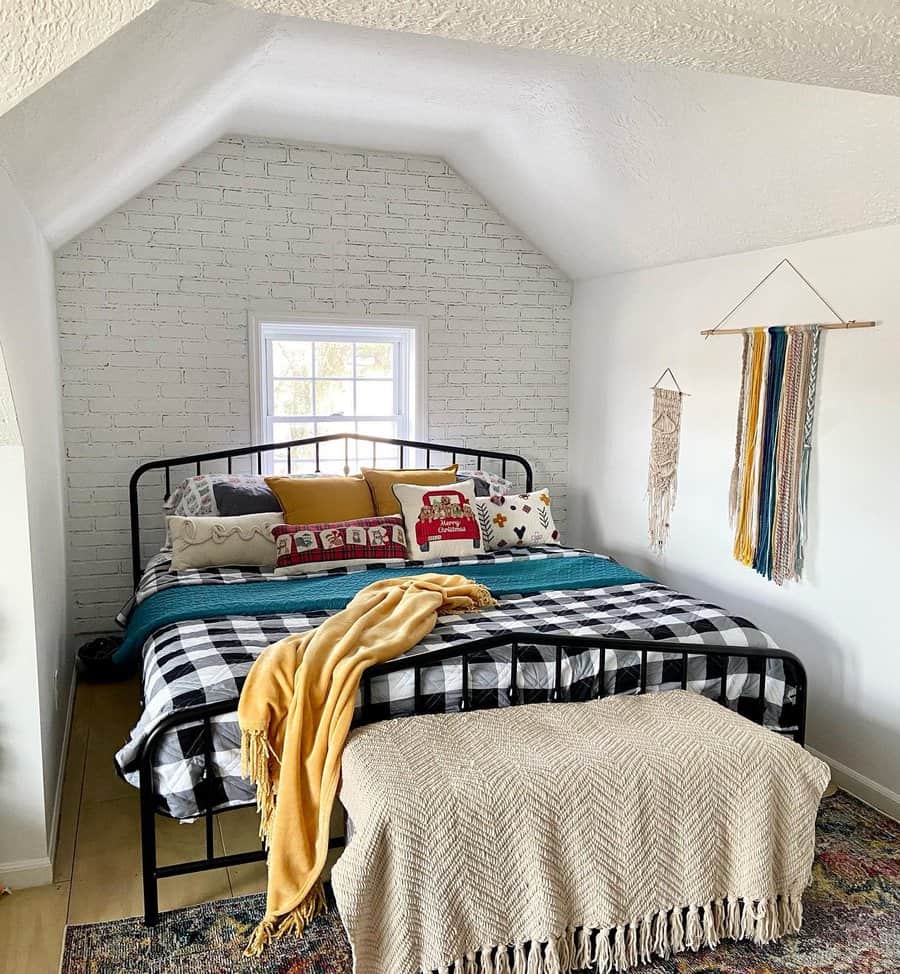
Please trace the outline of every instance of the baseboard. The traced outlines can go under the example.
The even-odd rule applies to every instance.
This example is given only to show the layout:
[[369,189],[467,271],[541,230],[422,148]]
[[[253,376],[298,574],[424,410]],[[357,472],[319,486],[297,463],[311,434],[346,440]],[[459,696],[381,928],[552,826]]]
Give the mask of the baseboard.
[[52,883],[53,875],[53,866],[49,857],[5,863],[0,863],[0,883],[8,886],[12,889],[21,889],[29,887],[43,886]]
[[48,845],[49,855],[40,858],[4,863],[0,863],[0,882],[14,889],[20,889],[51,884],[53,882],[55,853],[58,836],[64,783],[74,709],[77,679],[77,673],[73,670],[71,685],[68,701],[60,757],[60,763],[48,832]]
[[809,752],[831,766],[833,782],[839,787],[860,800],[893,819],[900,821],[900,795],[875,781],[811,747],[806,747]]
[[48,847],[51,866],[55,861],[63,794],[63,790],[69,749],[77,685],[77,667],[73,666],[64,730],[61,749],[59,769],[52,809],[48,839]]

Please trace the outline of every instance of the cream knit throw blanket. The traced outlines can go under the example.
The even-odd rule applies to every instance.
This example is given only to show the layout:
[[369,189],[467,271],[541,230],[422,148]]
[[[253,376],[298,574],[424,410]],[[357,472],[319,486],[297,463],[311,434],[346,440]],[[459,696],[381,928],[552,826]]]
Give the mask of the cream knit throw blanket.
[[591,968],[601,974],[732,938],[764,943],[801,928],[801,896],[811,877],[817,807],[829,776],[828,768],[797,745],[697,694],[675,691],[644,696],[619,696],[589,703],[541,704],[498,710],[393,720],[362,728],[351,737],[344,752],[342,799],[355,826],[352,840],[331,873],[335,897],[354,952],[355,974],[413,974],[417,971],[468,974],[548,974]]

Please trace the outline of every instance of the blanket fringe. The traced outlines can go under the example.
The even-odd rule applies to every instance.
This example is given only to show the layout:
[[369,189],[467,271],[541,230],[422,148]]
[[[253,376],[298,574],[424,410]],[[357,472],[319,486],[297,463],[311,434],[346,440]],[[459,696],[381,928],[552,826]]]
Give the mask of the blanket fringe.
[[437,616],[450,615],[456,615],[464,612],[475,611],[496,606],[500,604],[495,600],[490,591],[485,585],[479,583],[474,586],[474,595],[468,597],[472,603],[472,607],[464,609],[452,603],[441,606],[437,611]]
[[[563,974],[567,971],[593,970],[597,974],[627,971],[651,960],[653,955],[665,959],[676,953],[716,947],[723,939],[746,940],[763,945],[800,930],[803,919],[801,894],[791,894],[756,900],[738,897],[719,898],[700,905],[661,910],[613,927],[599,928],[585,926],[569,927],[556,939],[525,941],[495,948],[487,946],[456,959],[441,970],[461,974]],[[280,936],[283,930],[264,936]]]
[[327,904],[323,887],[318,881],[305,899],[289,913],[279,916],[266,916],[252,932],[243,956],[252,957],[259,956],[271,941],[291,934],[302,936],[307,926],[317,915],[326,912]]
[[268,846],[270,827],[275,810],[275,801],[274,786],[269,765],[270,751],[266,730],[243,730],[241,734],[241,776],[256,785],[256,804],[260,815],[259,834],[261,840]]

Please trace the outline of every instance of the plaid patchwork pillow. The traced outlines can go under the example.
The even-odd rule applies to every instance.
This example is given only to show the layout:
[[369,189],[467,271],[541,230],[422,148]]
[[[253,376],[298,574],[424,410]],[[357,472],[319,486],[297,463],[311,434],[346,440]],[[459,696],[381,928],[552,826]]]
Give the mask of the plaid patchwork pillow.
[[276,561],[275,574],[282,575],[304,574],[328,569],[378,563],[403,563],[407,557],[407,543],[402,516],[379,516],[339,522],[307,525],[277,525],[272,531],[276,547]]

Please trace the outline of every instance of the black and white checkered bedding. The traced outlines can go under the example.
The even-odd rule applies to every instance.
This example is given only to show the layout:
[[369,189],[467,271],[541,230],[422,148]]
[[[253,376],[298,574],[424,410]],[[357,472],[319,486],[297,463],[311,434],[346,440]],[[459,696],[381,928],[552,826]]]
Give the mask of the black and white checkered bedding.
[[[502,632],[533,632],[670,641],[717,646],[776,648],[771,638],[744,619],[730,616],[717,606],[677,593],[654,581],[505,598],[493,609],[466,615],[441,617],[434,631],[407,655],[411,660]],[[188,707],[236,699],[253,660],[272,642],[318,625],[330,612],[185,621],[156,630],[144,646],[144,711],[128,742],[117,755],[117,764],[125,780],[138,785],[138,749],[151,725],[162,716]],[[199,724],[187,724],[165,734],[154,760],[156,802],[159,812],[182,820],[197,817],[207,807],[224,808],[253,802],[253,790],[240,775],[239,732],[235,712],[213,719],[212,768],[207,771]],[[573,700],[595,696],[601,678],[607,694],[638,692],[641,662],[637,651],[589,649],[563,660],[562,687]],[[512,666],[508,648],[473,653],[468,676],[474,706],[498,707],[508,705]],[[418,711],[443,712],[459,708],[463,673],[459,658],[427,664],[422,670]],[[766,661],[765,724],[782,732],[795,728],[797,720],[795,676],[780,658]],[[416,706],[412,666],[371,680],[370,720],[410,714]],[[225,570],[172,574],[167,571],[168,559],[155,559],[137,590],[138,601],[170,585],[272,580],[274,576]],[[516,684],[524,701],[546,700],[556,677],[553,647],[521,646]],[[735,656],[728,663],[726,698],[729,706],[752,715],[759,696],[761,659]],[[721,691],[721,662],[714,658],[690,656],[687,688],[718,698]],[[653,691],[681,686],[681,654],[656,654],[648,657],[647,688]],[[552,547],[516,550],[501,557],[541,558],[580,555],[580,550]],[[466,565],[467,560],[444,559],[443,563]]]

